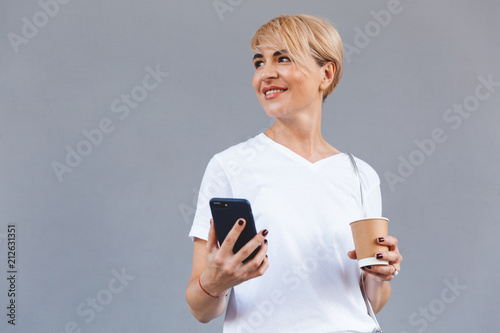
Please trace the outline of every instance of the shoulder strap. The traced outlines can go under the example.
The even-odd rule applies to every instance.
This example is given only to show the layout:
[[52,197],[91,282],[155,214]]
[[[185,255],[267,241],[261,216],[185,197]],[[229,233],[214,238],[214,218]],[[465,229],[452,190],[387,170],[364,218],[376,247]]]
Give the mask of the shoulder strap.
[[[369,300],[366,293],[365,286],[365,274],[363,271],[361,274],[361,289],[365,303],[367,307],[369,315],[374,321],[377,327],[377,333],[382,333],[382,331],[374,313]],[[352,154],[346,153],[350,159],[351,165],[356,176],[359,187],[360,193],[360,200],[361,218],[364,217],[364,208],[363,193],[360,176],[358,168],[355,160]]]
[[361,218],[365,217],[364,216],[364,204],[363,193],[360,176],[359,173],[356,162],[352,154],[348,153],[346,153],[350,159],[351,165],[355,174],[357,178],[358,185],[360,193],[360,200]]

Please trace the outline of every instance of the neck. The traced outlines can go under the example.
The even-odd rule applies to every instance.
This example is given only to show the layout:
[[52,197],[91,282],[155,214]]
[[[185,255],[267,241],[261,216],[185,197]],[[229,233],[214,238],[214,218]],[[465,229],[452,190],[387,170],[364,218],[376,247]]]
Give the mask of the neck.
[[314,113],[309,112],[290,119],[276,118],[274,123],[265,133],[269,138],[293,151],[299,155],[313,163],[319,160],[330,156],[339,153],[339,151],[327,143],[323,138],[321,132],[321,109]]

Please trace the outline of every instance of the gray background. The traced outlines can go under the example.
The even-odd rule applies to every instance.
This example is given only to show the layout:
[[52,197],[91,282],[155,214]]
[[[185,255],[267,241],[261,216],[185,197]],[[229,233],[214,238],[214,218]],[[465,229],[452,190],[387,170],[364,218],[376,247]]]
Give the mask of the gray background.
[[[0,5],[0,309],[0,332],[66,332],[109,332],[221,332],[222,319],[203,326],[190,315],[183,294],[191,270],[192,242],[187,238],[200,180],[208,160],[215,153],[259,133],[270,125],[251,88],[253,70],[248,42],[258,26],[281,13],[318,15],[334,22],[345,43],[358,49],[345,58],[344,77],[324,106],[323,134],[339,150],[351,152],[370,163],[381,176],[385,215],[391,219],[390,231],[399,239],[404,261],[401,275],[394,281],[391,301],[378,316],[385,332],[498,332],[499,271],[493,257],[498,253],[500,182],[499,88],[472,106],[481,77],[500,82],[499,5],[498,1],[401,1],[397,11],[383,27],[372,12],[386,11],[392,1],[147,1],[74,1],[59,5],[59,11],[44,22],[41,6],[35,1],[3,0]],[[73,149],[85,138],[81,131],[95,129],[106,117],[114,126],[79,164],[59,181],[51,163],[65,163],[67,145]],[[7,325],[7,224],[17,225],[17,326]],[[123,94],[139,93],[148,66],[169,73],[127,117],[112,110],[111,104]],[[22,37],[23,17],[32,23],[34,14],[40,28],[15,49],[8,38],[10,32]],[[414,141],[427,142],[437,127],[444,136],[426,155]],[[446,119],[448,109],[467,101],[472,111]],[[98,297],[103,303],[91,317],[86,300]],[[119,292],[112,270],[130,276]],[[402,160],[415,162],[414,171],[401,169]],[[391,186],[386,177],[389,172],[402,178]],[[363,45],[359,30],[372,29]],[[225,11],[219,15],[213,4],[226,4]],[[449,284],[463,286],[451,291]]]

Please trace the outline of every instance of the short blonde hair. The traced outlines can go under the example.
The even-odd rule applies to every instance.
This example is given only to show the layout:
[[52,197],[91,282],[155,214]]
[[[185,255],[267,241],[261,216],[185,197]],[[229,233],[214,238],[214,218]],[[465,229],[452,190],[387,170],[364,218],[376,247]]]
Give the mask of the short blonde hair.
[[308,15],[280,15],[260,27],[253,37],[250,43],[250,47],[255,53],[259,53],[259,47],[272,47],[278,50],[286,50],[290,56],[291,60],[303,70],[306,70],[305,60],[308,56],[312,56],[321,67],[329,62],[333,62],[335,67],[334,78],[332,82],[323,93],[323,102],[333,90],[339,82],[342,76],[343,50],[341,38],[337,31],[330,23],[323,19]]

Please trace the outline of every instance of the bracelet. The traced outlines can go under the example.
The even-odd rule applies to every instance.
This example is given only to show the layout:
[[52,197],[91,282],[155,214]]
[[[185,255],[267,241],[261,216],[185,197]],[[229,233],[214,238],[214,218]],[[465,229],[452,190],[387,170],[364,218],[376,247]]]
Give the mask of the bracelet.
[[[201,282],[201,276],[199,279],[199,285],[202,290],[209,296],[213,298],[220,298],[220,296],[214,296],[209,293],[202,287]],[[228,294],[227,292],[225,296],[229,295]]]

